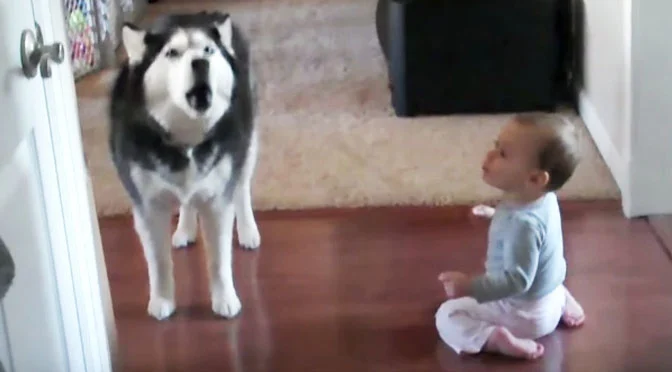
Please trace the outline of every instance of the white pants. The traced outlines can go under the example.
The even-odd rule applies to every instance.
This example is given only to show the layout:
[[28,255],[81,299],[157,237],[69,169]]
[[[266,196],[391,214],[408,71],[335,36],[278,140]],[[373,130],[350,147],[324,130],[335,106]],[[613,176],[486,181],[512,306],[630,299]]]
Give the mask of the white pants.
[[435,315],[436,328],[441,339],[457,353],[479,353],[496,327],[501,326],[506,327],[517,338],[536,339],[552,333],[556,329],[565,308],[567,289],[561,285],[552,292],[540,299],[531,301],[509,298],[480,304],[470,297],[448,300],[441,305]]

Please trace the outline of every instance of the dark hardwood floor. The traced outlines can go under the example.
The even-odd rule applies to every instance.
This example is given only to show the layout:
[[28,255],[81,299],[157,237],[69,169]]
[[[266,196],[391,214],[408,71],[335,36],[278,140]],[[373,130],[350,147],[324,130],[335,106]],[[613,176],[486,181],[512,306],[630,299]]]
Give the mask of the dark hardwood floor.
[[487,222],[469,216],[467,208],[386,208],[365,210],[258,213],[263,246],[256,253],[235,249],[234,273],[244,312],[235,320],[216,319],[211,313],[201,245],[174,252],[178,308],[175,317],[159,323],[146,315],[147,283],[145,264],[130,218],[102,219],[101,227],[118,331],[121,371],[401,371],[574,371],[578,372],[671,371],[672,363],[672,265],[646,219],[625,220],[616,202],[563,203],[567,257],[569,268],[567,286],[584,307],[588,317],[585,326],[576,330],[561,329],[542,340],[547,351],[540,361],[520,362],[489,356],[459,357],[442,345],[434,329],[434,312],[442,300],[442,291],[435,278],[440,271],[449,268],[475,272],[481,268],[485,251]]
[[649,221],[660,242],[664,246],[668,253],[671,258],[672,256],[672,215],[653,215],[648,218]]

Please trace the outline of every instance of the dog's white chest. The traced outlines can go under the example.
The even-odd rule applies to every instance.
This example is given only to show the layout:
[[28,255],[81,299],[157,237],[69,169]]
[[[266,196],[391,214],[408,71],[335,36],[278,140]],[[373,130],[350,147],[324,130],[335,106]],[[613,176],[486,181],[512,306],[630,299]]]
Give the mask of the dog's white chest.
[[202,141],[207,131],[212,127],[213,121],[207,118],[196,118],[188,116],[184,111],[177,107],[169,101],[160,101],[153,104],[149,109],[151,115],[167,132],[171,133],[172,139],[176,142],[194,146]]
[[168,203],[185,205],[208,200],[219,195],[223,195],[232,172],[232,163],[230,155],[225,155],[213,166],[214,158],[210,158],[202,165],[200,169],[210,170],[205,173],[201,171],[189,153],[189,165],[184,169],[178,172],[173,172],[167,167],[162,166],[153,171],[148,171],[133,165],[131,169],[131,175],[143,199]]

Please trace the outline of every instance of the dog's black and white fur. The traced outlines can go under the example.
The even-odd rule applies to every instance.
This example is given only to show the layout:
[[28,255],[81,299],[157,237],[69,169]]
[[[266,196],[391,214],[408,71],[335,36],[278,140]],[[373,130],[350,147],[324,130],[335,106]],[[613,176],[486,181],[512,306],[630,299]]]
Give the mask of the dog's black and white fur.
[[257,136],[255,128],[255,95],[253,74],[250,66],[248,44],[227,13],[202,13],[171,15],[160,19],[147,29],[141,29],[131,24],[124,24],[122,38],[128,58],[121,69],[111,93],[111,125],[109,142],[112,158],[120,178],[133,203],[134,225],[145,253],[150,287],[148,313],[158,319],[165,319],[175,312],[173,268],[171,253],[171,217],[178,206],[180,214],[177,228],[172,236],[172,246],[183,247],[196,239],[198,214],[207,250],[212,309],[217,314],[230,319],[241,311],[241,303],[235,290],[232,272],[232,247],[234,216],[240,245],[253,250],[260,245],[260,237],[252,209],[250,185],[257,157]]

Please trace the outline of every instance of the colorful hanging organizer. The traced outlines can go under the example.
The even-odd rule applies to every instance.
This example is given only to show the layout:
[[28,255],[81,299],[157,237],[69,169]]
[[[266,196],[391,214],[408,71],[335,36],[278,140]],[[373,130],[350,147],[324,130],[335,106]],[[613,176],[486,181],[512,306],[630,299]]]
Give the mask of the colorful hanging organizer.
[[65,5],[67,32],[70,46],[71,56],[71,61],[75,76],[78,77],[98,68],[100,57],[100,52],[97,47],[99,41],[98,38],[96,15],[92,0],[65,0]]
[[101,64],[101,42],[109,39],[115,44],[116,37],[112,33],[114,27],[111,12],[117,9],[122,12],[131,12],[133,7],[133,0],[63,0],[65,5],[66,24],[71,54],[71,62],[75,79],[98,69]]

